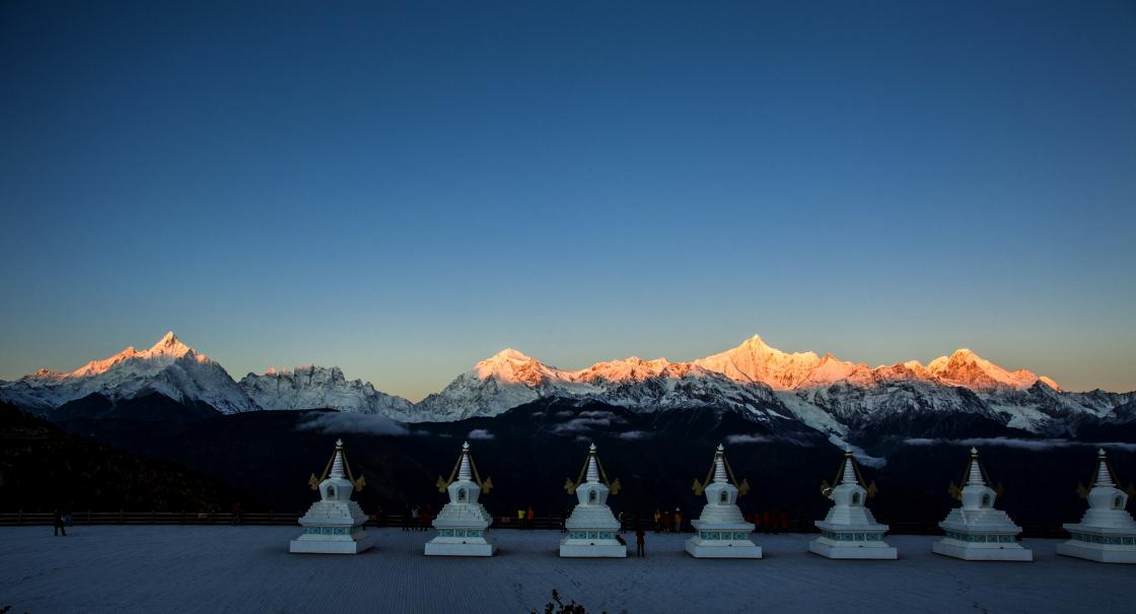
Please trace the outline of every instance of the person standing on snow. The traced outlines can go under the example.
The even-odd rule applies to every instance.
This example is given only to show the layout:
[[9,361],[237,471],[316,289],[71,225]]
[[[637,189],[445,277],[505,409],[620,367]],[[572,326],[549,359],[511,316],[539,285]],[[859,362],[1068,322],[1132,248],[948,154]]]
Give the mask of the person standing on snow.
[[54,535],[57,536],[61,535],[66,536],[65,526],[62,512],[57,506],[53,513],[53,519]]

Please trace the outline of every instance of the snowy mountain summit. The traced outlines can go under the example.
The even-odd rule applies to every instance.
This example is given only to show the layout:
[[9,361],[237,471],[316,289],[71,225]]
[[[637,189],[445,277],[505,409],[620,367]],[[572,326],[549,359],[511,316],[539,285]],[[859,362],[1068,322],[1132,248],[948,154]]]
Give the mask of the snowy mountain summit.
[[181,403],[202,402],[226,413],[256,409],[256,405],[236,384],[222,366],[182,342],[173,332],[169,331],[149,349],[140,351],[131,346],[109,357],[91,361],[72,371],[62,372],[41,369],[16,381],[0,384],[0,399],[22,406],[40,410],[51,409],[93,394],[101,395],[112,401],[130,399],[152,393],[159,393]]
[[892,381],[921,381],[976,390],[992,390],[1006,388],[1026,390],[1039,381],[1056,390],[1061,390],[1055,381],[1026,370],[1009,371],[964,348],[933,360],[925,366],[916,360],[874,367],[842,360],[830,354],[819,356],[815,352],[787,353],[767,345],[760,336],[755,335],[734,348],[694,361],[696,365],[721,373],[737,381],[758,382],[777,390],[812,389],[843,382],[859,385],[868,385]]
[[507,348],[490,357],[476,363],[472,369],[458,376],[440,392],[427,396],[418,404],[417,413],[428,420],[458,420],[476,416],[490,416],[499,414],[512,408],[546,396],[572,395],[578,391],[567,376],[567,372],[549,366],[512,348]]
[[1039,381],[1057,391],[1062,389],[1050,378],[1022,369],[1011,372],[985,359],[968,349],[962,348],[957,350],[949,356],[941,356],[928,363],[926,370],[942,383],[964,387],[976,390],[993,390],[1001,388],[1008,388],[1024,390],[1029,388]]

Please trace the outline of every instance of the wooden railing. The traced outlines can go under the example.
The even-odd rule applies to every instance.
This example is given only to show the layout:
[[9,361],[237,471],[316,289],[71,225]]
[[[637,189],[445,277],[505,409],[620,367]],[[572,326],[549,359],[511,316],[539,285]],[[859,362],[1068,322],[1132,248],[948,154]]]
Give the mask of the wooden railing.
[[[126,524],[149,525],[296,525],[302,513],[262,512],[160,512],[116,511],[110,512],[74,511],[69,513],[73,525],[119,525]],[[559,516],[536,516],[531,521],[502,516],[494,519],[493,529],[531,529],[562,530],[564,519]],[[55,517],[51,512],[0,512],[0,526],[39,525],[52,525]],[[938,535],[942,533],[936,522],[891,522],[889,534]],[[422,519],[407,519],[401,514],[370,515],[369,527],[419,527],[430,525]],[[786,525],[774,528],[758,526],[757,533],[812,533],[817,531],[810,520],[792,519]],[[1061,538],[1068,534],[1059,526],[1023,523],[1024,535],[1030,537]],[[633,530],[632,522],[625,519],[623,530]],[[649,522],[644,528],[650,531],[655,528]],[[688,521],[684,526],[685,531],[691,531]]]
[[[71,522],[76,525],[119,524],[243,524],[266,525],[295,525],[300,515],[295,513],[255,512],[237,514],[226,512],[160,512],[116,511],[112,512],[74,511],[69,513]],[[9,512],[0,514],[0,525],[51,525],[54,521],[54,514],[47,512]]]
[[[76,525],[121,524],[187,524],[216,525],[237,524],[260,525],[296,525],[302,512],[283,513],[279,512],[197,512],[83,511],[71,511],[70,516],[71,522]],[[560,529],[563,525],[563,518],[554,516],[537,516],[531,521],[520,521],[515,518],[499,517],[494,519],[494,528],[549,529]],[[0,512],[0,526],[33,525],[51,525],[55,520],[52,512]],[[385,527],[415,527],[429,524],[429,520],[404,518],[403,514],[372,514],[368,526]]]

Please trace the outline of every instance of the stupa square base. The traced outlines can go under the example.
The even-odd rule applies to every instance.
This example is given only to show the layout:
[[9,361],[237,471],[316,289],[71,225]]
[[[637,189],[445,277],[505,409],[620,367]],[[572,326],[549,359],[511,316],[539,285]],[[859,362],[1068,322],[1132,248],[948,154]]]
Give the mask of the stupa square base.
[[932,543],[932,551],[937,554],[969,561],[1013,561],[1030,562],[1034,560],[1032,551],[1016,544],[991,545],[987,546],[966,543],[950,539],[942,539]]
[[895,560],[899,557],[897,549],[882,542],[877,545],[871,545],[865,542],[859,545],[843,544],[836,544],[823,538],[818,538],[809,542],[809,551],[829,559],[858,560]]
[[496,551],[496,546],[483,540],[474,542],[441,538],[435,538],[426,543],[424,554],[428,556],[462,556],[489,557],[494,555]]
[[372,539],[368,536],[356,540],[352,539],[317,539],[306,539],[300,538],[290,541],[289,553],[341,554],[357,554],[370,549],[373,545]]
[[594,541],[565,539],[560,543],[559,557],[578,558],[627,558],[627,546],[615,540]]
[[762,548],[747,540],[713,541],[702,540],[697,536],[692,536],[685,541],[685,552],[696,558],[742,558],[759,559],[763,558]]
[[1089,543],[1076,540],[1070,540],[1057,545],[1056,550],[1059,555],[1079,558],[1104,563],[1136,564],[1136,547]]

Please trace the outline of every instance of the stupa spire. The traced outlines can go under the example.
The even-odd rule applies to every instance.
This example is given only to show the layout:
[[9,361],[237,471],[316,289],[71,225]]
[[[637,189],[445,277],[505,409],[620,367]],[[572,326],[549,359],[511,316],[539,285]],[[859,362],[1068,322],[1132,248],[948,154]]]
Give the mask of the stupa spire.
[[982,475],[978,457],[978,452],[976,448],[972,447],[970,450],[971,458],[968,473],[967,485],[975,485],[982,486],[987,485]]
[[844,465],[842,475],[841,483],[846,484],[858,484],[858,481],[853,463],[853,454],[850,449],[845,451]]
[[1098,450],[1098,469],[1095,481],[1093,486],[1115,486],[1114,482],[1108,467],[1106,454],[1105,450],[1102,448]]
[[341,439],[337,439],[336,443],[335,454],[329,477],[334,478],[344,478],[343,443]]
[[589,451],[588,463],[586,473],[586,481],[590,483],[595,483],[599,482],[599,474],[597,458],[597,450],[596,446],[593,442],[590,446]]
[[716,450],[714,461],[715,466],[713,480],[716,483],[726,483],[728,480],[725,466],[724,449],[723,445],[719,444]]
[[470,461],[470,446],[468,442],[463,442],[462,448],[462,452],[458,475],[458,480],[470,481],[472,477]]

